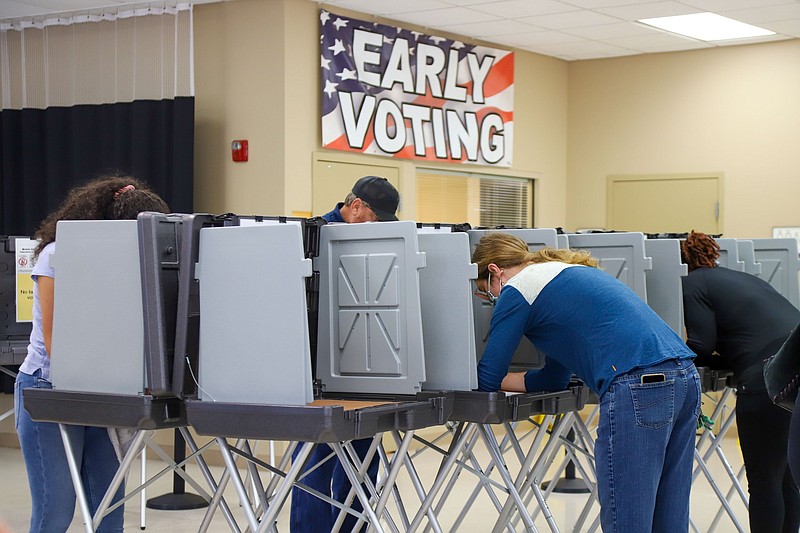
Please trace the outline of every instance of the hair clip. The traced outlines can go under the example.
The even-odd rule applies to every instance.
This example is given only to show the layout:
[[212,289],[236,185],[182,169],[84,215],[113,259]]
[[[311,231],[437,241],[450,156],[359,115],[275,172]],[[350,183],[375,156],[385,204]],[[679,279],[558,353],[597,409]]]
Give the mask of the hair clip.
[[131,184],[124,186],[117,191],[114,196],[116,200],[120,195],[121,195],[126,192],[131,190],[135,190],[135,186]]

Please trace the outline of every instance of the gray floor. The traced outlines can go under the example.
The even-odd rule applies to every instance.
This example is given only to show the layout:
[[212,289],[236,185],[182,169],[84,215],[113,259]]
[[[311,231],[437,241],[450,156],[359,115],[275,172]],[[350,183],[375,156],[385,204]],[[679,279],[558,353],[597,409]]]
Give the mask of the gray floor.
[[[0,470],[2,477],[0,484],[0,521],[5,521],[11,533],[22,533],[27,531],[30,509],[30,503],[24,466],[19,449],[0,448]],[[197,531],[206,510],[176,511],[159,511],[148,509],[142,514],[139,497],[135,498],[126,504],[125,523],[126,531],[134,531],[144,523],[147,531],[177,533]],[[692,516],[698,531],[709,531],[720,504],[710,484],[701,476],[694,484],[692,495]],[[572,531],[576,520],[589,496],[581,494],[553,494],[547,501],[560,531]],[[488,497],[482,493],[471,505],[467,518],[457,531],[481,533],[489,531],[497,515]],[[439,515],[443,529],[448,530],[475,487],[475,477],[463,473],[446,505]],[[427,487],[439,464],[440,456],[430,450],[426,450],[414,458],[414,465]],[[733,470],[738,473],[742,463],[736,437],[724,438],[723,450]],[[714,460],[709,463],[711,471],[725,493],[731,485],[720,461]],[[147,489],[147,498],[171,491],[171,476],[164,476]],[[406,477],[401,477],[399,485],[403,500],[412,503],[418,502],[412,486]],[[244,516],[234,491],[230,486],[225,493],[241,525]],[[723,514],[713,531],[732,532],[738,531],[728,516]],[[747,520],[745,508],[738,496],[734,495],[733,508],[746,529]],[[209,531],[222,532],[230,530],[220,514],[216,513]],[[140,475],[140,463],[136,462],[128,479],[128,489],[136,485]],[[164,468],[164,462],[149,459],[146,464],[149,476]],[[288,531],[288,505],[279,515],[278,531]],[[77,512],[70,531],[78,533],[85,530]],[[549,531],[547,524],[540,515],[536,520],[536,526],[542,531]],[[476,454],[479,458],[486,458],[485,451],[478,446]],[[190,465],[189,472],[197,475],[196,467]],[[222,468],[213,468],[216,478],[220,473]],[[525,530],[519,523],[515,530]]]

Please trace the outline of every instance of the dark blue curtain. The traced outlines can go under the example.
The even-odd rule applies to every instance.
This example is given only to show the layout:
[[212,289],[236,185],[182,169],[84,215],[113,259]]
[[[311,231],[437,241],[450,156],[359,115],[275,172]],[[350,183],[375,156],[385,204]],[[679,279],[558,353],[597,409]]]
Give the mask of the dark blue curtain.
[[42,109],[3,110],[0,115],[0,235],[32,235],[43,218],[61,202],[70,188],[89,179],[111,172],[126,173],[146,182],[164,198],[174,212],[193,212],[194,97],[177,97],[169,100],[62,107]]

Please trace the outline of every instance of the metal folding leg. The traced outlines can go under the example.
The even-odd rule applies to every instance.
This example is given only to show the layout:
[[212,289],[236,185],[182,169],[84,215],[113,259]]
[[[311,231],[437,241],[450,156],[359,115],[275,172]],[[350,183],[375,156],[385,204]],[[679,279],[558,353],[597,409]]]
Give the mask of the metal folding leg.
[[[247,515],[248,529],[252,531],[265,531],[274,528],[274,523],[293,485],[340,509],[339,525],[347,512],[367,524],[367,530],[384,531],[383,519],[392,531],[399,531],[387,507],[398,475],[406,465],[408,444],[413,440],[415,428],[443,424],[452,409],[452,397],[441,393],[421,400],[364,406],[345,411],[339,400],[308,406],[241,404],[197,401],[186,402],[190,422],[201,435],[214,435],[226,464],[225,470],[206,514],[201,531],[205,531],[228,482],[232,480]],[[350,496],[341,503],[302,484],[304,464],[313,446],[329,446],[334,453],[325,460],[338,459],[351,484]],[[399,449],[388,464],[386,475],[375,485],[367,476],[367,468],[380,447],[382,435],[391,431],[406,431]],[[289,441],[293,443],[284,455],[278,469],[257,459],[250,452],[247,439]],[[257,484],[258,498],[251,499],[247,494],[246,485],[237,469],[234,454],[246,459],[249,479]],[[373,442],[364,461],[355,453],[350,441],[372,437]],[[256,465],[274,473],[267,488],[262,487]],[[230,446],[222,435],[239,439],[235,447]],[[351,505],[356,498],[364,510],[356,513]],[[292,450],[301,441],[300,450],[292,461]],[[232,531],[239,532],[238,526],[231,525]]]
[[[541,494],[545,502],[555,488],[556,482],[570,461],[575,465],[590,491],[589,505],[596,496],[596,476],[593,450],[594,440],[584,422],[577,412],[569,412],[556,421],[561,427],[553,427],[551,431],[549,451],[543,451],[540,459],[534,467],[531,477],[531,483],[535,482],[537,491],[531,491],[525,498],[525,502],[528,506],[531,498],[539,494],[538,487],[542,485],[545,474],[549,471],[562,447],[566,455],[550,479],[545,490]],[[544,508],[540,505],[531,512],[533,520]],[[547,426],[542,422],[539,431],[547,431]],[[567,435],[574,430],[574,440],[570,440]],[[575,525],[575,530],[579,531],[579,526]]]
[[[537,510],[542,512],[551,531],[555,532],[559,530],[546,502],[540,486],[542,475],[552,459],[552,453],[559,445],[561,437],[565,435],[574,413],[569,412],[562,415],[547,415],[544,420],[527,454],[522,455],[522,449],[518,443],[512,447],[522,461],[520,471],[514,483],[515,490],[520,491],[520,496],[527,490],[531,491],[537,502]],[[510,513],[512,509],[512,503],[509,497],[493,531],[499,532],[504,524],[510,520]],[[522,499],[518,504],[519,515],[528,528],[526,502]],[[547,433],[545,429],[549,424],[553,424],[552,432],[546,444],[542,449],[542,442]],[[513,433],[508,437],[515,439]],[[528,517],[532,525],[533,518]]]
[[[540,488],[541,477],[546,470],[575,410],[583,406],[583,397],[575,389],[568,392],[535,394],[491,397],[485,395],[494,393],[456,393],[456,407],[451,420],[457,421],[461,419],[448,451],[423,505],[410,524],[409,530],[413,531],[418,527],[427,508],[434,500],[436,513],[442,510],[451,491],[463,471],[475,474],[478,481],[464,508],[456,519],[454,530],[463,522],[467,509],[483,490],[499,513],[493,531],[514,530],[512,520],[522,520],[527,531],[538,531],[526,506],[525,498],[536,499],[538,513],[542,512],[550,530],[559,531]],[[527,435],[533,435],[531,445],[527,450],[521,445],[512,422],[526,420],[535,414],[545,415],[545,421]],[[474,453],[478,440],[483,441],[489,454],[489,462],[483,468]],[[512,450],[512,458],[521,465],[511,470],[503,453]],[[504,430],[502,442],[498,442],[492,428],[501,423]],[[553,423],[553,433],[548,440],[547,426]],[[505,501],[501,501],[500,494],[506,494]],[[564,418],[564,424],[555,423]],[[430,448],[439,451],[439,447]]]
[[111,501],[120,485],[124,480],[133,460],[139,453],[146,443],[153,436],[153,431],[139,431],[135,437],[128,452],[123,459],[104,496],[94,514],[90,510],[87,498],[84,490],[79,468],[71,441],[65,424],[59,424],[60,431],[73,484],[78,504],[83,516],[85,528],[88,533],[94,532],[99,526],[106,513],[116,507],[110,508]]
[[[452,489],[459,478],[461,470],[469,470],[478,477],[479,482],[475,487],[466,502],[463,509],[454,522],[452,530],[456,531],[466,517],[470,507],[483,490],[496,510],[500,514],[503,505],[500,501],[492,486],[502,490],[503,486],[489,477],[494,469],[494,462],[490,462],[487,467],[483,469],[474,453],[475,446],[480,442],[480,437],[477,431],[477,424],[470,424],[473,431],[469,440],[462,453],[462,460],[458,462],[456,471],[450,476],[450,480],[436,509],[438,513],[443,508]],[[469,460],[470,468],[465,464]],[[509,527],[510,531],[514,531]]]
[[[716,436],[711,429],[705,429],[697,441],[694,454],[697,467],[693,471],[693,484],[702,472],[721,504],[720,512],[723,511],[727,514],[737,531],[742,532],[747,530],[738,518],[731,504],[731,500],[734,494],[738,494],[747,509],[749,504],[747,496],[739,480],[739,474],[735,472],[723,450],[722,446],[725,436],[735,420],[735,412],[727,407],[726,403],[733,394],[734,389],[726,387],[715,407],[711,417],[718,429]],[[708,465],[713,456],[718,459],[731,485],[727,495],[723,491],[718,481],[711,472]],[[694,531],[700,531],[692,519],[689,524]],[[719,521],[718,515],[712,524],[715,528]]]
[[[202,449],[198,448],[185,427],[179,429],[185,433],[185,438],[193,453],[181,463],[177,463],[157,445],[153,442],[154,430],[141,430],[136,433],[99,506],[92,515],[85,494],[75,453],[65,424],[60,423],[59,426],[72,481],[76,494],[77,502],[83,516],[86,531],[96,531],[104,516],[141,492],[143,494],[147,487],[168,473],[175,471],[200,492],[210,499],[207,492],[181,468],[190,460],[195,459],[201,471],[213,492],[215,485],[213,477],[201,456]],[[142,454],[142,484],[131,490],[119,501],[112,505],[111,500],[129,472],[135,457]],[[164,468],[146,481],[145,452],[148,446],[167,463]],[[222,504],[226,518],[230,522],[233,518],[228,506],[223,500]],[[140,526],[144,530],[144,512],[142,511]]]
[[[383,453],[387,460],[384,464],[386,474],[374,485],[367,475],[368,468],[378,451],[382,446],[382,434],[376,435],[363,461],[348,442],[344,447],[350,461],[348,465],[342,465],[346,472],[351,465],[354,474],[359,481],[359,486],[364,485],[369,493],[370,502],[375,506],[373,510],[376,516],[383,516],[389,529],[395,532],[399,530],[394,520],[386,510],[386,505],[393,494],[398,502],[399,495],[395,485],[400,468],[405,462],[405,456],[408,446],[413,438],[414,431],[410,431],[400,443],[392,461]],[[353,513],[351,506],[357,490],[351,479],[351,487],[334,525],[334,531],[338,531],[341,527],[347,513]],[[365,520],[366,507],[355,526],[356,531]]]

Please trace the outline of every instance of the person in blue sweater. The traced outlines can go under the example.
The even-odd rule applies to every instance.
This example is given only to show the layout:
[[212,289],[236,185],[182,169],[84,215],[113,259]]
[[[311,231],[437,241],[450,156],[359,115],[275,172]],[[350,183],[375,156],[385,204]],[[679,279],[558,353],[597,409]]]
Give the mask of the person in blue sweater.
[[[366,176],[356,181],[350,193],[329,212],[321,217],[328,223],[354,223],[388,221],[396,221],[399,202],[399,192],[386,178],[375,176]],[[333,452],[327,445],[319,444],[311,451],[304,467],[300,482],[313,489],[340,502],[344,502],[352,486],[339,460],[335,457],[329,457]],[[319,533],[332,531],[340,512],[339,508],[298,487],[293,487],[290,515],[290,532],[295,533]],[[372,438],[352,440],[352,446],[361,460],[365,458],[372,442]],[[347,514],[340,531],[352,531],[357,522],[355,515]],[[376,454],[367,470],[367,474],[374,484],[377,478],[378,462]],[[362,508],[356,497],[352,504],[352,509],[359,512]],[[294,453],[295,458],[300,447]]]
[[[565,389],[573,373],[583,380],[601,398],[595,455],[602,528],[605,533],[667,532],[688,531],[690,495],[695,434],[700,410],[701,384],[690,351],[680,337],[628,287],[596,267],[598,262],[585,251],[545,249],[531,253],[523,240],[501,231],[482,236],[471,258],[478,266],[477,293],[494,304],[487,346],[478,365],[479,390],[529,392]],[[507,373],[514,352],[522,337],[527,337],[545,356],[544,368],[523,373]]]

